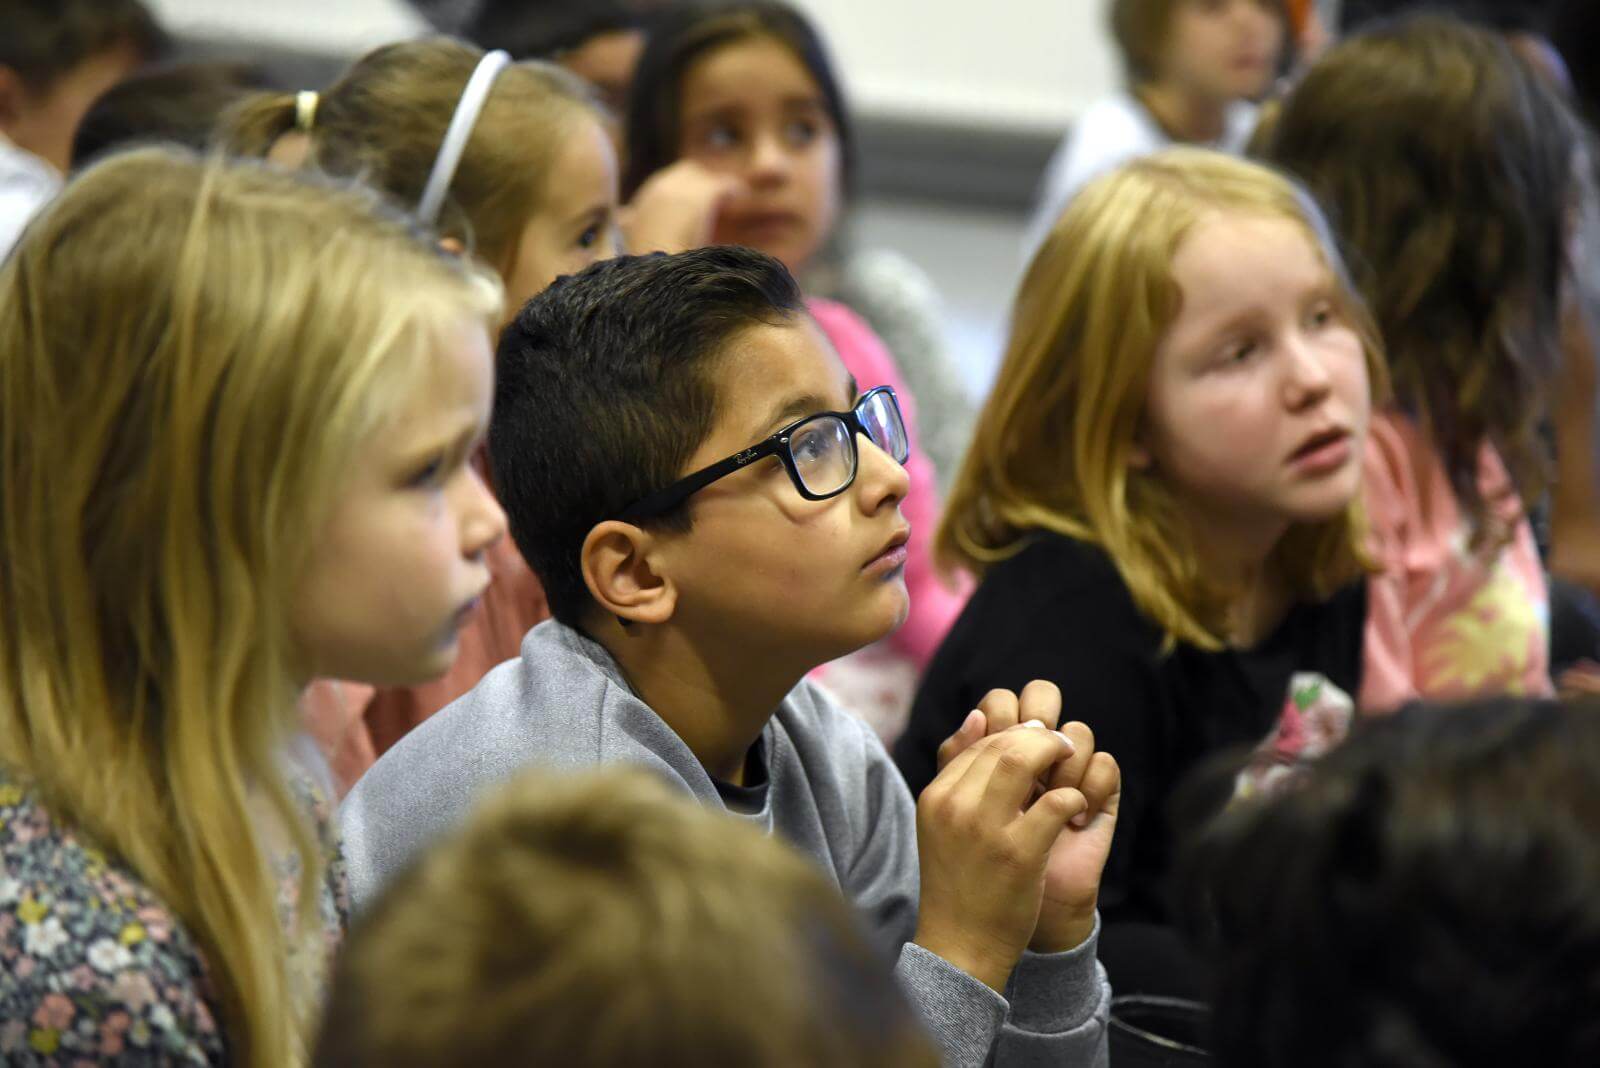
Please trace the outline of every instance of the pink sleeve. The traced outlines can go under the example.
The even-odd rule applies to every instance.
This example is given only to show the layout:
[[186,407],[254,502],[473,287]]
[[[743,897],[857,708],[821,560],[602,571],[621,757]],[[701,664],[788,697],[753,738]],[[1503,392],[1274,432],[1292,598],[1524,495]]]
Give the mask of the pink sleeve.
[[1386,713],[1416,698],[1448,702],[1499,694],[1548,695],[1548,593],[1530,526],[1499,455],[1487,444],[1480,459],[1479,488],[1515,533],[1509,544],[1475,549],[1442,460],[1422,428],[1395,412],[1374,416],[1364,467],[1364,495],[1371,525],[1369,544],[1379,570],[1370,579],[1359,708],[1368,713]]
[[1406,502],[1416,499],[1416,487],[1407,463],[1404,441],[1385,418],[1375,413],[1370,427],[1364,459],[1363,481],[1364,501],[1370,528],[1369,546],[1379,570],[1369,578],[1367,614],[1363,643],[1363,668],[1357,707],[1364,712],[1388,712],[1420,696],[1412,675],[1413,656],[1406,616],[1406,554],[1409,511]]
[[807,307],[862,390],[885,384],[895,389],[910,435],[910,454],[905,466],[911,486],[900,510],[912,528],[905,574],[911,609],[905,624],[891,637],[891,644],[915,662],[919,669],[925,667],[964,605],[971,588],[964,580],[955,589],[945,583],[934,567],[930,545],[941,513],[934,467],[919,446],[914,402],[890,353],[865,322],[843,305],[820,299],[810,299]]

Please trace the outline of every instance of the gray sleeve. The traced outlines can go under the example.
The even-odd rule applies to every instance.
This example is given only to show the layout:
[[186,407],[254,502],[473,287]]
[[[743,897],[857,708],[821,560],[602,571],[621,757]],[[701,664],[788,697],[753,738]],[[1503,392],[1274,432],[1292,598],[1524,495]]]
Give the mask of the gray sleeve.
[[1003,997],[978,980],[912,942],[919,885],[915,807],[909,791],[878,740],[863,728],[865,805],[857,826],[859,845],[845,870],[842,889],[863,913],[876,936],[893,950],[897,980],[951,1068],[984,1065],[993,1053],[996,1068],[1049,1064],[1064,1068],[1104,1068],[1108,1061],[1106,1026],[1111,992],[1096,958],[1099,925],[1082,945],[1062,954],[1023,954]]
[[1065,953],[1047,954],[1024,953],[1006,988],[1011,1010],[1001,1032],[994,1061],[997,1068],[1043,1065],[1066,1066],[1070,1068],[1106,1068],[1109,1062],[1106,1030],[1110,1011],[1111,989],[1096,954],[1100,927],[1098,916],[1092,933],[1081,945]]
[[895,969],[895,977],[926,1031],[934,1041],[945,1068],[979,1068],[988,1063],[1007,1016],[1008,1002],[982,982],[917,944],[908,942],[904,946]]

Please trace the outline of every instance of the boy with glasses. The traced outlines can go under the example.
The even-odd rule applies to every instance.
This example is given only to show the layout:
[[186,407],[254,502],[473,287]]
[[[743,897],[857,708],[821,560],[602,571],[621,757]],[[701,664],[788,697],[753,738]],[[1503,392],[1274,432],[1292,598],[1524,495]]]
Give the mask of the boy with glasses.
[[513,660],[389,751],[346,799],[342,818],[353,891],[360,906],[426,842],[457,824],[477,791],[529,764],[643,763],[704,803],[742,815],[808,853],[857,907],[949,1063],[1103,1064],[1109,992],[1095,963],[1097,887],[1115,822],[1121,775],[1081,723],[1056,729],[1060,692],[1036,682],[1019,698],[996,690],[945,746],[945,767],[916,805],[875,735],[802,679],[811,668],[885,636],[905,615],[904,429],[892,390],[859,391],[808,315],[792,279],[778,262],[752,250],[712,247],[674,256],[620,257],[558,282],[527,305],[502,337],[490,448],[497,489],[518,546],[543,581],[555,619],[532,630]]

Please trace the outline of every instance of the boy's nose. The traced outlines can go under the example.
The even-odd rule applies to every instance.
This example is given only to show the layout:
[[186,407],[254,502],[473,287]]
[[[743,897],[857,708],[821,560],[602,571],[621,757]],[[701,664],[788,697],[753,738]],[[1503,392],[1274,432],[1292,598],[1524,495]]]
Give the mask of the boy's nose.
[[876,512],[885,502],[897,503],[904,498],[909,490],[909,476],[903,465],[895,460],[864,433],[857,436],[859,470],[857,476],[857,486],[863,493],[863,505],[869,514]]

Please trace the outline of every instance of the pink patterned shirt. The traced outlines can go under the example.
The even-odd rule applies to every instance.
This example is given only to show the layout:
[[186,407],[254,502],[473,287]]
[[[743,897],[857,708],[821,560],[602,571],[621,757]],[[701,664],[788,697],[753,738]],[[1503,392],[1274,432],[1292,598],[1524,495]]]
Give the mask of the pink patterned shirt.
[[1549,599],[1532,531],[1505,466],[1495,450],[1486,443],[1480,461],[1479,488],[1514,532],[1509,544],[1475,551],[1442,462],[1421,429],[1405,415],[1390,412],[1374,415],[1365,456],[1365,501],[1372,527],[1371,546],[1381,570],[1370,579],[1362,683],[1358,705],[1365,712],[1388,712],[1413,699],[1452,700],[1494,695],[1551,695],[1548,649]]

